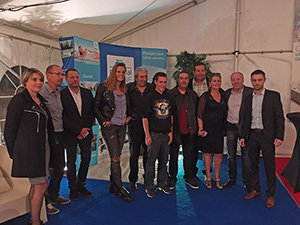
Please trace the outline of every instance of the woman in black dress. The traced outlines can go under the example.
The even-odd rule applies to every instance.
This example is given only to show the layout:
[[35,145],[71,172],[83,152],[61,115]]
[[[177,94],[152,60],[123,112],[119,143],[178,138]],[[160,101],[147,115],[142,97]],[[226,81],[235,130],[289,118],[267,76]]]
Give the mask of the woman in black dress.
[[212,155],[214,155],[214,180],[218,189],[222,189],[223,185],[221,184],[219,175],[223,156],[224,136],[225,115],[227,110],[227,107],[223,93],[220,89],[221,85],[221,75],[218,73],[213,73],[209,79],[209,83],[210,87],[208,92],[203,93],[200,98],[198,108],[198,128],[199,126],[198,135],[203,137],[203,147],[202,151],[204,155],[204,163],[206,171],[206,179],[205,184],[208,189],[212,189],[211,176],[211,172]]

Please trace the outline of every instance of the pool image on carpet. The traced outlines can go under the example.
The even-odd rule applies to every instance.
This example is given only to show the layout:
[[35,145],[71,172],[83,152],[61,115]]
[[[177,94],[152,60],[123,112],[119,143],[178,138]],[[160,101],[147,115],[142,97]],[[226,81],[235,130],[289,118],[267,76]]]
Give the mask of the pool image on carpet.
[[[164,225],[168,224],[189,225],[220,225],[226,224],[230,225],[241,224],[245,225],[268,224],[275,225],[300,224],[300,210],[298,206],[278,179],[276,184],[275,207],[269,209],[265,207],[266,198],[266,178],[262,160],[260,160],[260,180],[262,196],[251,200],[245,200],[244,197],[247,193],[244,187],[240,173],[241,169],[241,160],[238,156],[238,179],[236,185],[228,189],[218,190],[213,182],[213,188],[210,190],[205,187],[204,182],[205,178],[202,173],[203,165],[202,160],[198,160],[198,165],[199,170],[197,175],[200,188],[196,190],[186,185],[183,178],[184,172],[182,166],[182,157],[179,158],[179,166],[178,181],[171,195],[167,195],[158,190],[157,198],[151,199],[147,197],[143,185],[139,183],[137,192],[131,192],[133,202],[127,203],[108,192],[109,185],[109,181],[98,180],[94,179],[88,179],[86,186],[95,196],[88,198],[81,196],[78,201],[73,201],[67,205],[54,205],[62,211],[56,215],[48,216],[48,220],[47,225],[99,225]],[[26,224],[29,218],[29,213],[13,220],[3,223],[3,225],[17,225]],[[227,181],[227,161],[224,155],[220,176],[223,184]],[[61,190],[60,194],[67,198],[69,194],[67,179],[64,177],[61,184]],[[129,184],[124,182],[124,187],[128,188]]]

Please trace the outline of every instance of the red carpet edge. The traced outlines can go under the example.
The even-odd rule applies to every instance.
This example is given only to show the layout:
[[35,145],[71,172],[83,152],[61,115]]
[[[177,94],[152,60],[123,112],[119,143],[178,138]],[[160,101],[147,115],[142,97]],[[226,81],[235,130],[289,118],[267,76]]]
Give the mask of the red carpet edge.
[[283,176],[281,174],[284,169],[288,163],[290,159],[291,158],[277,157],[275,159],[275,164],[276,166],[275,171],[276,169],[276,174],[280,181],[283,185],[285,188],[289,193],[294,200],[300,209],[300,192],[294,193],[294,190],[292,186],[287,179]]

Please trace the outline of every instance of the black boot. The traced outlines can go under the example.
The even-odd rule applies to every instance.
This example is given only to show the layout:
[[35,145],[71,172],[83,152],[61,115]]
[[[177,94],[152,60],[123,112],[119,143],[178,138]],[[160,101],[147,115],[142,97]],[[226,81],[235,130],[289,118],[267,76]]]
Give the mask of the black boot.
[[116,186],[112,177],[112,175],[110,175],[110,182],[109,193],[110,193],[114,194],[115,192],[115,191],[116,187],[115,189]]
[[109,192],[115,194],[118,198],[122,198],[123,200],[127,202],[131,202],[131,200],[132,200],[130,195],[128,191],[121,185],[123,184],[117,185],[116,185],[115,181],[112,175],[110,177],[110,183]]
[[128,191],[122,186],[118,186],[117,188],[116,186],[115,192],[114,194],[118,197],[123,199],[123,200],[127,202],[131,202],[132,200],[132,199]]

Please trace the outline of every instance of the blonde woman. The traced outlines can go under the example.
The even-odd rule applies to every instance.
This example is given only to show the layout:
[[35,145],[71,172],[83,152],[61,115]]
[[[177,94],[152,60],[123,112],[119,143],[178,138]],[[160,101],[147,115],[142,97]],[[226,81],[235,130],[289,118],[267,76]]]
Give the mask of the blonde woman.
[[214,180],[217,188],[222,190],[223,186],[220,180],[220,171],[222,160],[223,154],[224,138],[225,118],[227,107],[223,92],[221,89],[221,75],[218,73],[213,73],[209,80],[209,91],[202,94],[199,101],[198,108],[198,135],[203,138],[203,147],[202,151],[204,155],[204,163],[206,171],[206,179],[205,184],[208,189],[212,188],[211,168],[212,158],[213,155],[214,175]]
[[38,92],[42,89],[44,81],[44,75],[37,69],[31,68],[24,72],[21,78],[21,83],[25,87],[24,91],[14,96],[8,104],[4,135],[9,154],[13,161],[12,172],[12,177],[28,177],[31,184],[31,186],[29,194],[31,210],[31,215],[29,223],[34,225],[43,224],[40,220],[40,215],[44,194],[47,188],[47,183],[49,175],[50,143],[52,148],[53,126],[50,114],[45,104],[45,100]]

